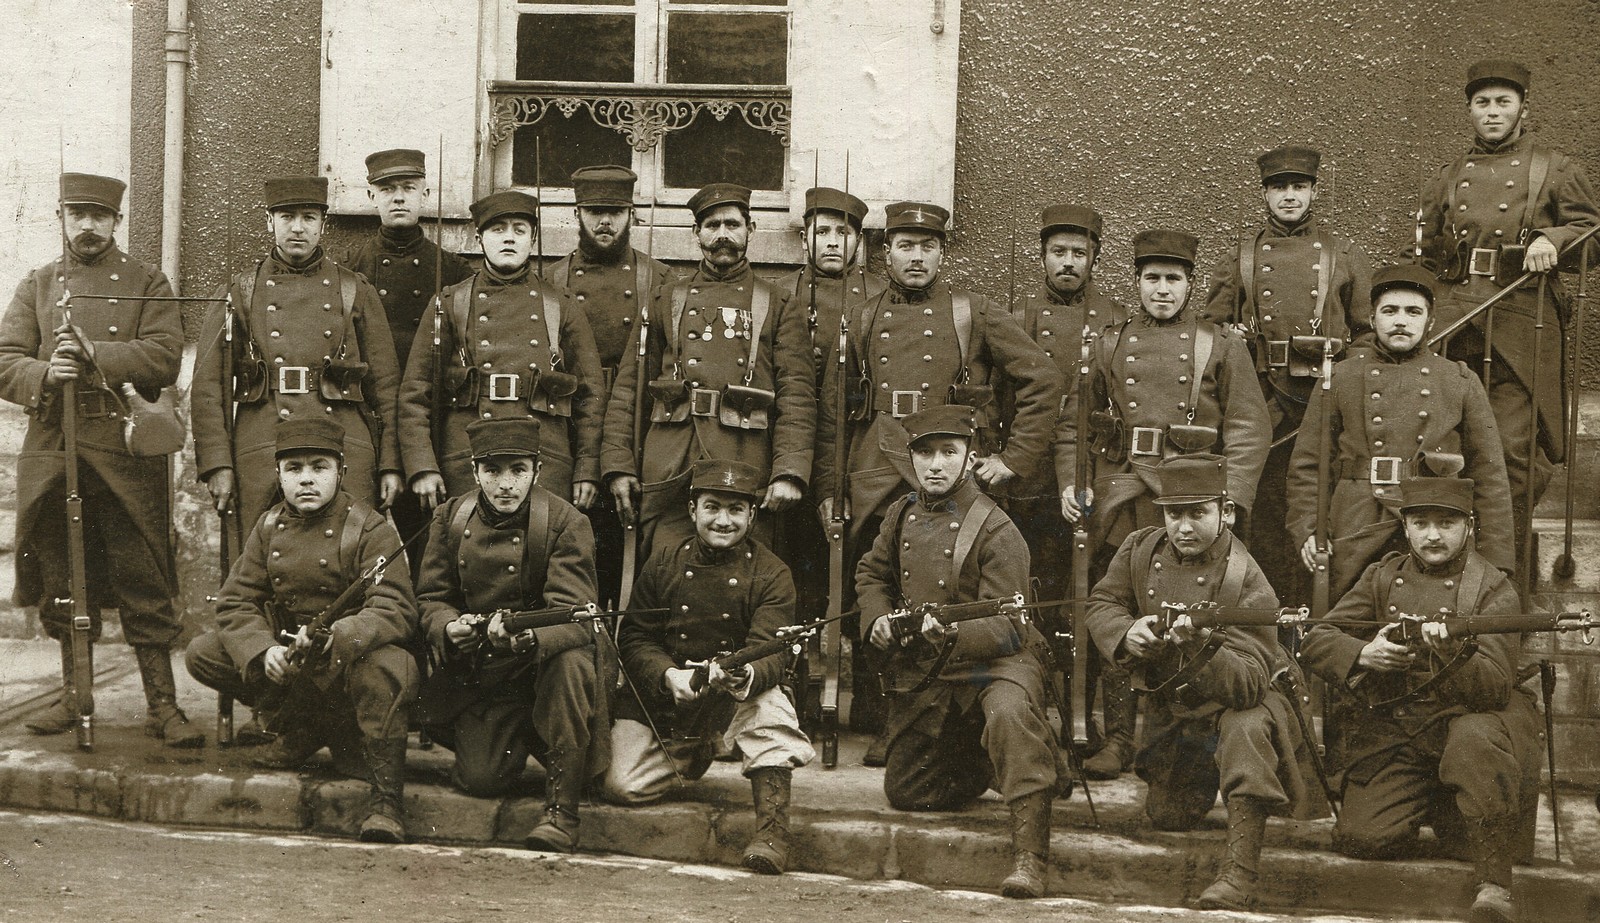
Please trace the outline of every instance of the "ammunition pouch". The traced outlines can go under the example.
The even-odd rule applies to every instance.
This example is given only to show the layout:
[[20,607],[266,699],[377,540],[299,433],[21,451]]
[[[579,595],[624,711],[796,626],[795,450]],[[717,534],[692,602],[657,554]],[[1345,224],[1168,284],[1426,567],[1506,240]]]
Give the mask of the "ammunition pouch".
[[235,366],[235,401],[240,404],[257,404],[264,400],[267,394],[268,376],[266,360],[259,358],[238,361]]
[[995,390],[991,385],[981,384],[960,383],[951,385],[949,391],[950,403],[971,406],[977,411],[975,415],[975,426],[980,429],[988,426],[989,408],[996,402]]
[[1098,453],[1110,463],[1119,464],[1127,460],[1128,454],[1126,432],[1122,418],[1111,411],[1098,410],[1089,412],[1089,441],[1091,449]]
[[654,423],[680,423],[687,420],[690,408],[687,401],[689,387],[686,383],[677,379],[662,378],[650,381],[645,387],[652,400],[650,419]]
[[320,396],[326,401],[340,401],[363,402],[361,382],[368,370],[368,365],[363,362],[325,357],[318,385]]
[[444,379],[447,398],[452,406],[458,409],[477,409],[480,387],[479,370],[473,367],[451,366],[445,370]]
[[1285,341],[1269,341],[1270,352],[1269,365],[1274,368],[1285,368],[1291,377],[1315,378],[1320,376],[1324,345],[1326,341],[1331,341],[1335,360],[1343,354],[1345,344],[1342,338],[1326,338],[1318,336],[1294,336]]
[[871,379],[864,375],[849,379],[845,386],[846,416],[852,422],[864,422],[870,419],[873,414],[871,398],[873,393]]
[[766,430],[769,426],[770,412],[775,403],[775,391],[731,384],[724,387],[719,404],[719,421],[722,425],[739,429]]
[[1189,454],[1209,451],[1216,443],[1220,434],[1218,428],[1188,424],[1174,424],[1166,428],[1167,443],[1179,454]]
[[[544,397],[548,413],[555,416],[568,417],[572,415],[572,398],[578,389],[579,379],[575,374],[558,371],[547,371],[538,375],[528,397],[532,407],[533,395],[541,392]],[[537,410],[545,408],[533,407]]]

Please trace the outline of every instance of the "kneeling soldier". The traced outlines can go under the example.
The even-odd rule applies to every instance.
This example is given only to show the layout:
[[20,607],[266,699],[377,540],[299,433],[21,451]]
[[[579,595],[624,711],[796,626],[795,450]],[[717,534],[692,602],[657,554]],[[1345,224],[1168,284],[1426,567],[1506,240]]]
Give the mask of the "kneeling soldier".
[[[609,716],[598,678],[597,622],[570,622],[509,634],[502,623],[507,611],[587,606],[596,599],[593,532],[586,517],[562,498],[535,483],[540,472],[540,427],[534,419],[502,418],[467,425],[477,490],[450,499],[436,512],[418,587],[426,634],[443,667],[430,679],[423,701],[424,722],[433,737],[456,752],[453,781],[467,793],[484,797],[505,794],[519,778],[531,753],[547,772],[544,818],[524,840],[529,849],[572,852],[578,844],[580,798],[591,766],[604,767],[604,749]],[[478,627],[489,614],[485,632]]]
[[796,710],[782,683],[786,657],[779,652],[732,671],[724,671],[713,657],[778,638],[778,630],[794,622],[796,598],[790,571],[774,553],[748,535],[767,482],[759,469],[739,461],[696,461],[691,469],[690,510],[696,536],[656,550],[635,586],[632,605],[662,613],[626,618],[619,632],[619,647],[630,691],[622,693],[612,734],[613,761],[603,789],[610,801],[636,805],[661,798],[675,780],[701,778],[721,748],[737,747],[743,758],[743,772],[751,781],[757,823],[756,834],[743,853],[743,866],[766,875],[784,872],[788,850],[788,811],[792,770],[813,761],[815,753],[799,727]]
[[1339,699],[1352,707],[1342,724],[1343,809],[1334,833],[1334,847],[1349,856],[1392,859],[1414,847],[1421,824],[1429,823],[1447,850],[1463,852],[1474,864],[1478,882],[1471,920],[1503,923],[1515,919],[1511,895],[1513,862],[1529,851],[1540,773],[1540,725],[1532,693],[1517,684],[1521,635],[1487,634],[1476,637],[1477,650],[1439,684],[1412,700],[1374,707],[1402,696],[1415,661],[1451,663],[1462,653],[1462,642],[1437,623],[1422,623],[1420,648],[1392,637],[1401,615],[1448,614],[1459,617],[1521,612],[1516,590],[1503,573],[1471,547],[1474,483],[1462,478],[1414,478],[1402,484],[1401,512],[1410,552],[1391,554],[1366,569],[1357,583],[1327,615],[1328,621],[1371,623],[1366,630],[1316,625],[1301,644],[1303,661],[1330,684],[1357,694]]
[[1170,618],[1172,605],[1275,608],[1278,600],[1259,567],[1231,530],[1236,511],[1229,495],[1228,461],[1218,455],[1200,454],[1166,459],[1158,468],[1159,504],[1165,525],[1136,530],[1124,540],[1088,603],[1088,631],[1104,655],[1142,676],[1147,706],[1143,737],[1134,768],[1149,785],[1145,810],[1157,830],[1191,830],[1213,807],[1220,789],[1228,814],[1227,858],[1218,879],[1202,893],[1197,904],[1204,909],[1240,909],[1253,904],[1259,855],[1268,814],[1289,814],[1301,819],[1325,814],[1325,800],[1306,783],[1311,755],[1290,701],[1273,683],[1291,667],[1271,627],[1198,628],[1188,614]]
[[[216,629],[195,639],[187,648],[186,664],[194,679],[259,710],[280,735],[271,750],[253,762],[267,768],[298,768],[326,744],[334,751],[336,766],[357,749],[371,790],[359,837],[370,842],[403,842],[403,779],[408,721],[420,677],[408,645],[416,634],[416,612],[406,565],[392,566],[404,551],[399,536],[383,516],[342,490],[344,429],[328,418],[313,416],[283,421],[276,426],[276,458],[284,501],[266,510],[252,529],[218,597]],[[364,586],[322,639],[306,629],[349,587],[359,582]],[[294,637],[281,644],[278,635],[292,632]]]
[[1029,554],[1018,528],[970,476],[977,461],[973,407],[943,404],[904,418],[917,490],[892,503],[872,548],[857,568],[856,582],[867,639],[881,651],[923,652],[926,677],[894,700],[888,717],[885,792],[892,806],[901,810],[952,810],[966,805],[993,786],[1011,809],[1014,868],[1001,887],[1009,897],[1039,897],[1045,892],[1051,798],[1063,768],[1056,739],[1046,717],[1046,641],[1015,609],[946,625],[930,614],[910,628],[921,640],[894,629],[895,611],[931,604],[942,607],[985,600],[1008,600],[1027,591]]

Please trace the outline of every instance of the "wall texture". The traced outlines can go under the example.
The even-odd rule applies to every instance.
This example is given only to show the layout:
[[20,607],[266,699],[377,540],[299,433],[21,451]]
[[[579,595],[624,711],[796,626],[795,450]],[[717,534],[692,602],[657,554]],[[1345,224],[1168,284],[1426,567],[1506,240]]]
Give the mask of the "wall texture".
[[[1019,254],[1029,254],[1040,206],[1069,199],[1093,204],[1106,216],[1107,236],[1101,278],[1131,300],[1130,238],[1137,230],[1166,223],[1200,234],[1202,268],[1221,256],[1241,225],[1258,224],[1264,213],[1254,158],[1261,151],[1292,140],[1321,148],[1326,167],[1317,212],[1378,259],[1409,243],[1420,179],[1471,143],[1462,86],[1466,65],[1483,57],[1516,57],[1533,67],[1529,122],[1540,138],[1583,160],[1592,178],[1600,177],[1600,93],[1595,92],[1594,49],[1600,41],[1600,1],[1532,0],[1512,4],[1487,0],[1400,4],[1375,0],[1295,6],[1290,19],[1281,3],[1240,0],[1203,4],[1161,1],[1129,5],[1098,0],[1065,6],[1045,0],[967,0],[963,7],[953,271],[975,287],[1003,295],[1012,227],[1019,231]],[[1019,261],[1023,278],[1035,276],[1037,263]]]

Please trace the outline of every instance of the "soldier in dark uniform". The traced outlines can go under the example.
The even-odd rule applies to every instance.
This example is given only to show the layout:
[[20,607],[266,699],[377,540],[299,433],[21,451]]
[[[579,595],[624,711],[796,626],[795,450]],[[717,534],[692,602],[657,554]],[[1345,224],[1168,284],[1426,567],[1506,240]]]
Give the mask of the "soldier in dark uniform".
[[[579,168],[572,175],[579,235],[577,249],[551,266],[546,277],[570,292],[577,307],[587,316],[596,344],[603,377],[601,400],[607,400],[620,364],[637,362],[637,340],[627,338],[640,308],[658,285],[673,278],[672,269],[632,246],[631,236],[635,220],[633,197],[637,175],[623,166],[604,165]],[[599,491],[596,500],[586,511],[595,535],[597,568],[602,606],[618,601],[621,578],[623,531],[616,505],[607,491]]]
[[466,427],[471,421],[508,418],[538,420],[543,435],[540,461],[544,488],[583,510],[593,503],[598,487],[598,458],[603,406],[602,377],[588,317],[565,291],[536,276],[533,258],[539,202],[527,193],[508,189],[474,201],[470,209],[486,261],[476,274],[444,290],[418,330],[400,391],[401,446],[412,491],[427,509],[475,488],[474,472]]
[[1480,634],[1476,650],[1448,679],[1412,701],[1375,709],[1368,704],[1393,700],[1408,687],[1405,673],[1422,663],[1441,664],[1455,660],[1462,647],[1440,624],[1422,624],[1424,644],[1414,648],[1390,637],[1400,616],[1467,616],[1522,612],[1516,590],[1502,572],[1471,548],[1474,485],[1470,479],[1418,477],[1403,482],[1401,508],[1409,549],[1372,564],[1326,617],[1330,620],[1371,622],[1367,630],[1315,625],[1302,641],[1301,656],[1307,667],[1350,695],[1341,698],[1348,711],[1336,758],[1343,770],[1342,810],[1334,832],[1334,848],[1359,858],[1394,858],[1414,850],[1420,825],[1430,824],[1446,851],[1472,861],[1478,882],[1470,919],[1482,923],[1509,923],[1515,918],[1511,895],[1513,863],[1531,854],[1540,775],[1541,728],[1532,693],[1517,683],[1522,644],[1517,634]]
[[[1405,550],[1399,508],[1403,481],[1420,473],[1462,472],[1473,480],[1484,556],[1508,575],[1515,569],[1511,504],[1500,440],[1484,387],[1465,364],[1442,358],[1425,344],[1432,320],[1433,276],[1419,265],[1401,264],[1377,272],[1372,285],[1374,344],[1356,349],[1335,367],[1328,399],[1320,388],[1313,390],[1304,428],[1296,442],[1287,484],[1288,532],[1308,572],[1316,568],[1318,490],[1328,490],[1332,560],[1329,590],[1334,601],[1346,592],[1368,566],[1389,551]],[[1331,458],[1329,484],[1318,485],[1319,459]],[[1321,443],[1322,414],[1329,413],[1330,445]]]
[[[1076,432],[1078,394],[1069,395],[1058,432],[1057,459],[1075,458],[1078,439],[1090,438],[1092,486],[1080,495],[1074,484],[1062,488],[1062,515],[1075,523],[1089,501],[1089,541],[1098,561],[1092,572],[1104,573],[1104,562],[1130,532],[1163,524],[1160,508],[1154,501],[1157,463],[1173,455],[1217,451],[1228,458],[1228,496],[1238,510],[1249,510],[1270,440],[1271,421],[1244,341],[1225,327],[1216,326],[1188,305],[1198,239],[1183,232],[1151,229],[1134,237],[1134,259],[1142,309],[1127,320],[1108,326],[1096,340],[1091,356],[1091,434]],[[1108,728],[1106,744],[1092,762],[1098,776],[1127,768],[1133,755],[1131,704],[1113,700],[1114,692],[1107,688],[1107,710],[1121,710],[1128,718]]]
[[[601,467],[621,515],[638,519],[641,559],[648,560],[652,548],[673,548],[692,534],[687,490],[692,463],[702,458],[742,461],[771,474],[760,507],[777,514],[800,500],[811,474],[817,393],[805,315],[791,304],[787,292],[755,276],[745,256],[751,230],[748,188],[719,182],[702,188],[689,201],[703,258],[691,277],[658,287],[651,298],[645,381],[640,381],[635,363],[622,364],[607,409]],[[632,414],[635,400],[648,400],[642,471],[636,464]],[[628,342],[638,342],[640,319],[636,318]],[[757,536],[770,535],[771,525],[757,524]]]
[[[1564,460],[1563,353],[1566,296],[1556,270],[1559,250],[1600,219],[1600,205],[1580,163],[1538,142],[1524,129],[1530,74],[1526,66],[1510,61],[1486,60],[1469,67],[1466,84],[1467,113],[1475,133],[1471,149],[1441,167],[1423,191],[1419,230],[1422,263],[1442,282],[1437,321],[1441,328],[1454,322],[1525,271],[1549,273],[1549,296],[1540,315],[1535,278],[1493,308],[1493,324],[1482,314],[1448,343],[1446,355],[1476,368],[1482,363],[1486,336],[1492,337],[1492,375],[1486,385],[1503,444],[1519,550],[1528,538],[1522,534],[1530,484],[1535,507],[1550,479],[1553,465]],[[1579,254],[1575,249],[1558,268],[1576,270]],[[1536,354],[1534,330],[1536,314],[1544,325]],[[1530,458],[1530,436],[1538,426],[1538,446]]]
[[[1044,274],[1042,284],[1013,306],[1013,315],[1024,330],[1055,363],[1064,384],[1063,399],[1077,388],[1082,350],[1106,324],[1126,318],[1126,311],[1105,295],[1092,276],[1101,251],[1102,217],[1091,208],[1070,203],[1046,207],[1040,218],[1040,258]],[[1037,469],[1002,486],[996,492],[1027,540],[1031,556],[1030,573],[1039,586],[1040,600],[1071,598],[1072,526],[1062,518],[1059,485],[1075,481],[1077,455],[1048,458]],[[1124,671],[1097,669],[1103,664],[1093,658],[1086,688],[1102,687],[1104,732],[1096,731],[1097,742],[1111,736],[1131,740],[1134,702]],[[1115,749],[1089,757],[1084,768],[1091,778],[1112,778],[1121,773],[1123,754]],[[1010,431],[1014,410],[1008,381],[1001,378],[999,399],[1003,431]],[[1041,611],[1041,619],[1052,628],[1066,626],[1057,611]],[[1069,425],[1062,417],[1056,426]]]
[[[1261,154],[1257,159],[1267,213],[1265,226],[1251,233],[1241,233],[1232,252],[1213,268],[1204,316],[1218,325],[1230,325],[1249,345],[1271,418],[1275,441],[1301,427],[1306,405],[1321,367],[1324,338],[1333,338],[1340,353],[1352,338],[1369,330],[1371,263],[1360,247],[1320,226],[1312,210],[1318,195],[1319,152],[1309,147],[1286,145]],[[1285,527],[1284,485],[1294,442],[1291,438],[1268,455],[1251,520],[1250,548],[1272,584],[1286,600],[1310,599],[1309,581]]]
[[[199,342],[218,346],[200,349],[190,399],[197,469],[219,512],[236,510],[240,523],[253,524],[276,500],[278,481],[273,459],[275,426],[279,421],[314,415],[338,422],[343,431],[346,471],[341,487],[356,499],[386,508],[403,487],[394,412],[400,375],[387,319],[378,292],[355,272],[326,258],[320,245],[327,208],[327,179],[320,177],[284,177],[265,181],[265,199],[275,244],[270,254],[234,278],[224,292],[230,303],[213,305],[201,327]],[[222,374],[231,365],[234,407],[225,405]],[[232,360],[224,365],[224,321],[232,323]]]
[[[1326,800],[1312,784],[1311,743],[1303,738],[1291,702],[1273,682],[1291,666],[1271,627],[1200,629],[1182,614],[1163,632],[1163,608],[1168,605],[1276,608],[1278,599],[1251,555],[1229,529],[1235,518],[1227,460],[1215,454],[1166,458],[1157,468],[1163,523],[1128,534],[1092,595],[1088,609],[1088,631],[1104,655],[1136,671],[1146,691],[1146,722],[1134,768],[1148,784],[1146,812],[1158,830],[1192,830],[1211,809],[1220,791],[1228,812],[1227,858],[1217,879],[1197,901],[1203,909],[1243,909],[1253,904],[1266,817],[1271,814],[1307,819],[1327,814]],[[1180,672],[1199,656],[1208,657],[1188,674]]]
[[[417,615],[407,568],[392,565],[403,550],[398,534],[379,512],[342,490],[344,432],[327,416],[308,415],[275,424],[275,451],[283,500],[266,511],[247,533],[244,548],[218,595],[216,628],[190,642],[185,660],[194,679],[259,710],[279,735],[272,747],[252,762],[266,768],[297,769],[325,745],[332,749],[337,768],[350,767],[369,782],[370,794],[359,830],[362,841],[403,843],[403,788],[407,729],[420,675],[409,645],[417,638]],[[364,585],[343,616],[332,622],[326,641],[308,635],[306,626],[357,580]]]
[[[369,200],[375,204],[380,222],[379,235],[364,239],[335,260],[361,274],[379,291],[391,333],[399,370],[404,371],[427,306],[440,287],[452,285],[472,274],[470,266],[454,252],[444,251],[424,235],[420,222],[424,204],[430,195],[423,151],[399,149],[375,152],[366,158]],[[405,490],[397,494],[391,510],[396,526],[403,536],[417,535],[426,525],[429,517],[415,494]],[[414,578],[423,556],[419,547],[411,557]]]
[[[16,605],[38,606],[45,631],[60,642],[65,690],[74,686],[69,633],[73,606],[56,601],[73,598],[68,544],[61,391],[64,382],[77,381],[77,446],[92,638],[99,637],[101,604],[118,607],[125,638],[135,651],[148,701],[146,732],[178,747],[201,746],[204,738],[177,706],[169,650],[181,631],[173,600],[176,590],[169,497],[169,458],[133,456],[122,433],[130,390],[150,400],[176,381],[183,339],[177,304],[145,301],[141,296],[171,296],[171,288],[162,272],[123,253],[114,243],[126,184],[112,178],[67,172],[60,179],[60,218],[65,244],[63,256],[32,272],[20,283],[0,323],[0,398],[23,407],[31,418],[17,462]],[[56,735],[76,725],[65,691],[59,707],[27,723],[33,733]],[[107,297],[73,302],[67,317],[62,291]]]
[[560,496],[539,486],[541,437],[537,420],[510,417],[475,421],[467,426],[478,489],[449,499],[436,511],[418,593],[425,633],[442,667],[430,679],[422,700],[423,721],[433,737],[456,753],[452,780],[467,793],[481,797],[502,796],[514,787],[532,753],[546,772],[545,815],[524,841],[530,849],[570,852],[578,846],[580,801],[586,781],[605,771],[609,738],[608,688],[601,680],[601,652],[612,655],[608,638],[596,634],[598,622],[569,623],[508,634],[498,612],[592,605],[596,597],[593,541],[587,519]]
[[[716,756],[736,746],[751,784],[757,823],[756,834],[743,852],[743,866],[768,875],[785,870],[788,850],[788,810],[793,770],[812,761],[816,754],[799,726],[794,703],[782,684],[786,654],[774,654],[727,672],[713,658],[777,638],[778,629],[795,623],[795,592],[787,566],[750,534],[757,504],[767,489],[762,472],[742,462],[701,459],[692,465],[690,511],[696,534],[670,547],[659,547],[640,575],[632,605],[661,612],[628,617],[621,625],[618,642],[627,684],[617,700],[618,717],[612,729],[612,762],[603,790],[609,801],[638,805],[660,799],[676,781],[700,779]],[[696,667],[704,667],[703,685],[696,685]]]
[[[1001,304],[938,280],[946,239],[947,210],[932,204],[899,201],[886,208],[886,248],[890,287],[864,303],[852,319],[846,366],[849,419],[836,420],[832,401],[822,401],[817,450],[816,494],[828,519],[836,480],[843,479],[852,517],[846,563],[850,573],[869,547],[891,503],[913,483],[903,419],[919,410],[952,402],[976,407],[980,432],[998,422],[990,373],[1007,377],[1016,410],[1003,450],[996,452],[979,437],[973,448],[981,455],[973,474],[980,487],[993,489],[1039,467],[1047,457],[1063,385],[1056,367]],[[851,724],[857,730],[880,731],[884,707],[861,645],[855,647]],[[834,471],[834,445],[838,439],[848,440],[846,471]],[[823,393],[838,387],[838,369],[830,362]],[[867,762],[877,764],[886,740],[880,736]]]
[[893,656],[897,666],[915,656],[933,663],[915,666],[937,675],[927,677],[894,699],[888,719],[885,793],[896,810],[953,810],[967,805],[989,788],[996,788],[1009,807],[1014,865],[1001,887],[1006,897],[1038,897],[1045,893],[1052,795],[1064,771],[1053,730],[1046,719],[1046,643],[1032,623],[1014,611],[942,625],[934,614],[912,627],[921,637],[900,654],[890,615],[928,603],[949,604],[1010,598],[1027,591],[1029,554],[1019,530],[971,476],[977,462],[974,407],[941,403],[903,419],[917,489],[892,503],[872,546],[855,573],[863,626],[862,640]]

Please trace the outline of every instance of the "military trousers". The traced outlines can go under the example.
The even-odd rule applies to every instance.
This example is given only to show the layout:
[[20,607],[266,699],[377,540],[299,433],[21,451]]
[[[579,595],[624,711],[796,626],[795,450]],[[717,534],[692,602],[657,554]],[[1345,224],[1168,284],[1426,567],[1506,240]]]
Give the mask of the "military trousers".
[[1193,829],[1213,807],[1218,797],[1253,799],[1272,810],[1288,804],[1290,799],[1279,775],[1283,761],[1277,742],[1284,737],[1271,710],[1263,704],[1247,710],[1225,710],[1200,718],[1174,719],[1147,697],[1149,727],[1157,728],[1143,742],[1135,760],[1135,771],[1148,785],[1146,812],[1156,829],[1177,831]]

